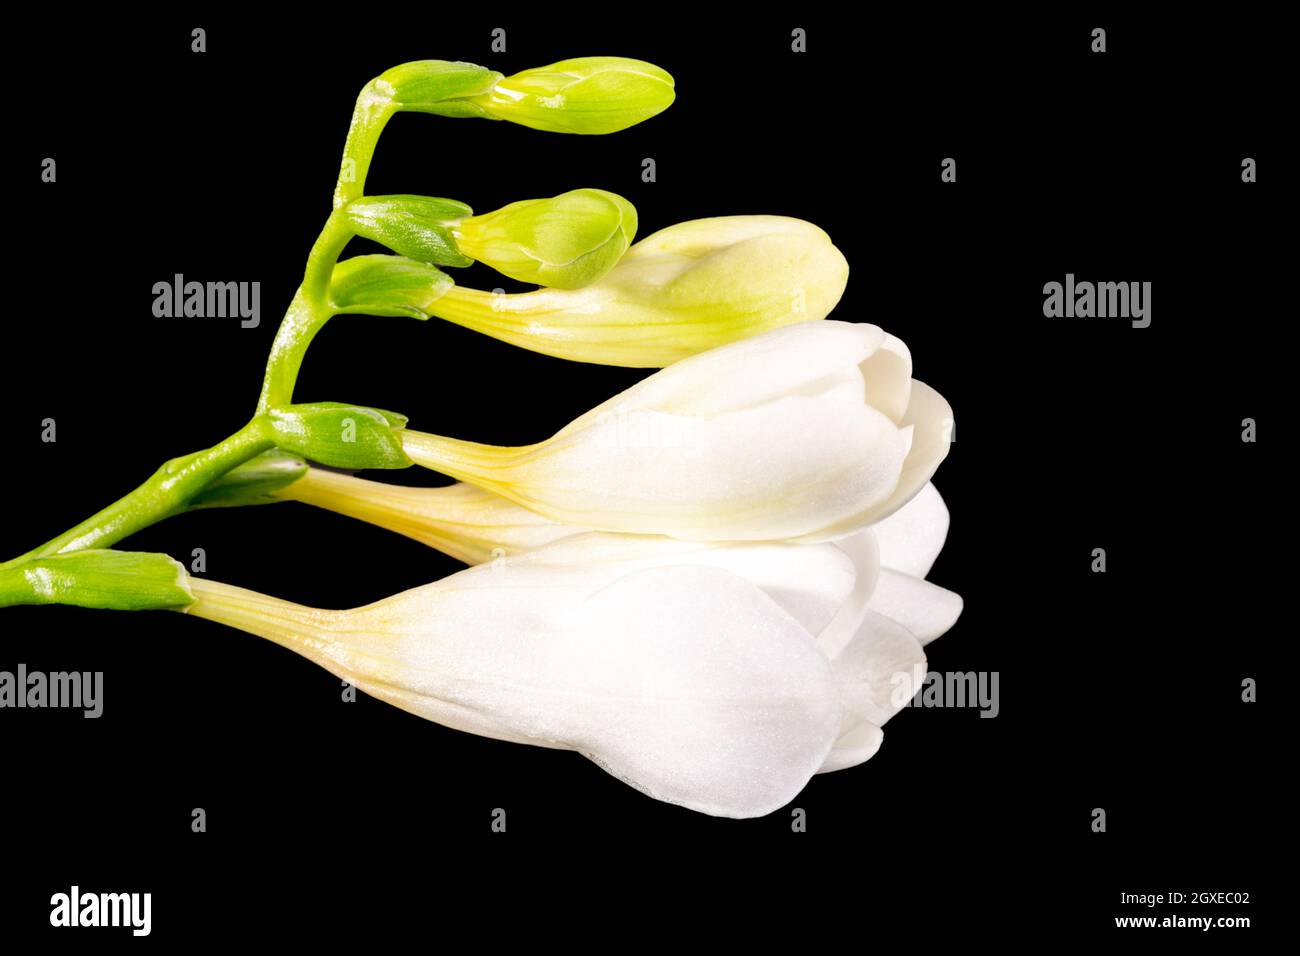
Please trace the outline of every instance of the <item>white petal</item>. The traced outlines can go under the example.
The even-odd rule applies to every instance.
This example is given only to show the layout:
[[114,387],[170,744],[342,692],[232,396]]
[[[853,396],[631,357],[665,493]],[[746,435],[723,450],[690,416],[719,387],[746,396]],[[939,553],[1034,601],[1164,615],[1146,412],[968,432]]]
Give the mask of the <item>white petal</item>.
[[703,419],[645,411],[616,415],[545,445],[512,468],[512,490],[526,506],[557,521],[611,531],[663,534],[690,540],[765,540],[794,538],[853,516],[865,504],[887,501],[897,484],[906,453],[899,430],[884,414],[865,405],[859,397],[834,389],[820,395],[783,397],[760,406]]
[[912,360],[910,351],[901,340],[887,332],[880,346],[875,352],[860,363],[859,370],[865,384],[866,398],[869,404],[887,415],[897,423],[902,421],[908,407],[911,389]]
[[760,587],[811,634],[821,633],[855,589],[858,568],[838,545],[796,545],[777,542],[692,542],[657,536],[588,532],[571,536],[526,554],[506,558],[491,567],[457,576],[459,588],[499,587],[508,582],[515,587],[566,589],[575,594],[606,585],[631,572],[654,567],[691,566],[721,568],[732,572]]
[[897,486],[891,497],[877,509],[876,521],[901,508],[925,486],[949,452],[953,436],[954,422],[953,412],[948,402],[935,390],[922,382],[913,380],[908,408],[900,424],[914,426],[913,440]]
[[[671,567],[636,571],[573,603],[547,596],[548,588],[485,587],[443,592],[428,604],[421,629],[405,633],[391,652],[402,665],[394,671],[404,689],[491,716],[495,725],[521,737],[579,750],[621,779],[656,798],[716,815],[743,817],[766,814],[790,801],[822,763],[841,727],[834,675],[812,637],[761,590],[726,570],[702,567]],[[485,566],[461,574],[491,575]]]
[[702,416],[755,407],[790,394],[815,389],[822,380],[840,377],[874,352],[885,340],[886,334],[875,325],[821,320],[790,325],[703,352],[670,365],[580,417],[555,436],[566,435],[616,415],[642,411]]
[[[699,569],[668,569],[642,572],[620,580],[588,601],[572,639],[572,650],[585,658],[595,657],[601,676],[591,687],[600,700],[578,702],[582,712],[571,718],[574,745],[609,772],[655,798],[720,816],[748,817],[766,814],[791,801],[823,762],[838,731],[839,715],[830,668],[807,633],[761,594],[725,572]],[[714,578],[703,601],[699,597],[703,576]],[[611,676],[623,677],[628,685],[619,701],[618,684]],[[618,648],[609,645],[613,631],[620,631]]]
[[[880,569],[880,558],[876,539],[871,528],[839,541],[833,545],[851,560],[854,568],[854,583],[851,592],[841,604],[831,622],[822,628],[808,630],[818,636],[818,642],[826,656],[832,659],[841,652],[858,633],[875,589]],[[809,548],[815,545],[802,545]]]
[[864,494],[857,509],[846,518],[815,531],[798,536],[798,540],[809,541],[835,540],[850,535],[891,515],[913,498],[924,487],[948,453],[952,438],[954,421],[951,407],[938,392],[921,382],[913,379],[908,408],[899,425],[903,427],[911,426],[913,430],[909,449],[893,491],[884,500],[869,494]]
[[880,727],[904,705],[913,694],[900,694],[900,688],[920,689],[918,675],[925,675],[926,659],[920,644],[907,630],[888,618],[870,610],[865,616],[856,636],[831,662],[839,689],[842,712]]
[[925,579],[939,554],[947,537],[950,519],[948,508],[932,483],[927,483],[916,496],[891,515],[871,526],[880,548],[882,566]]
[[861,764],[870,759],[879,749],[883,740],[883,731],[878,727],[865,720],[858,720],[839,736],[818,772],[823,773],[850,768]]
[[963,608],[963,599],[957,594],[916,577],[886,568],[881,571],[870,604],[872,610],[893,620],[910,632],[923,645],[946,633],[955,623]]
[[812,635],[822,632],[836,616],[854,590],[857,575],[854,563],[842,550],[832,545],[792,545],[781,543],[740,543],[711,547],[691,559],[689,563],[726,569],[758,586]]

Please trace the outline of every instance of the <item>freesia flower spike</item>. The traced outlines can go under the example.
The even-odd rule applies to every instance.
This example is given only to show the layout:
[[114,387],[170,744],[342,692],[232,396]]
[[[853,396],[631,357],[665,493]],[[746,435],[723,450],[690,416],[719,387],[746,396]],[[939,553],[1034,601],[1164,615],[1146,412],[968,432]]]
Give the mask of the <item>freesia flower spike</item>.
[[[926,580],[948,532],[948,509],[930,482],[952,440],[952,410],[939,393],[913,378],[908,346],[875,325],[828,320],[846,288],[849,266],[828,235],[810,222],[779,216],[729,216],[680,222],[637,242],[637,209],[614,192],[578,189],[477,214],[462,201],[412,194],[369,195],[365,185],[378,138],[398,111],[501,120],[544,131],[604,135],[662,113],[675,99],[674,78],[654,64],[618,57],[586,57],[506,75],[470,63],[429,59],[397,65],[364,85],[352,114],[331,204],[271,347],[253,416],[220,443],[168,460],[135,490],[47,542],[0,564],[0,606],[62,604],[110,610],[175,610],[261,635],[410,714],[495,740],[576,751],[652,798],[720,817],[758,817],[790,803],[815,774],[855,767],[878,753],[886,725],[909,701],[926,669],[925,646],[954,626],[963,598]],[[533,445],[500,447],[410,430],[407,415],[368,405],[294,398],[306,350],[327,322],[342,313],[443,319],[551,357],[657,371]],[[420,540],[473,566],[439,581],[351,610],[318,610],[192,576],[164,554],[115,551],[113,544],[174,514],[286,500],[337,511]],[[416,463],[458,479],[448,488],[403,488],[334,471],[404,468]],[[513,296],[459,286],[447,272],[479,262],[538,289]],[[393,253],[340,257],[358,237]]]

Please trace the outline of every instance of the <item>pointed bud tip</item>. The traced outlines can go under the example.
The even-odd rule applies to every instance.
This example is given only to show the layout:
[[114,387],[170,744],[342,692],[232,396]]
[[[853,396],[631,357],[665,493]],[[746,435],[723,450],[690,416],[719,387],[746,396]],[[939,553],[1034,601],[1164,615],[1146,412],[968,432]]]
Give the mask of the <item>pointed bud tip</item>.
[[572,289],[589,285],[608,273],[624,255],[635,236],[638,222],[635,207],[622,196],[603,190],[585,187],[549,199],[519,201],[481,216],[467,218],[457,228],[456,238],[462,252],[512,278],[553,288]]
[[675,99],[674,79],[666,71],[648,62],[622,57],[586,57],[566,60],[518,73],[500,80],[491,92],[469,98],[488,115],[540,130],[580,134],[604,134],[621,131],[654,116],[668,108]]

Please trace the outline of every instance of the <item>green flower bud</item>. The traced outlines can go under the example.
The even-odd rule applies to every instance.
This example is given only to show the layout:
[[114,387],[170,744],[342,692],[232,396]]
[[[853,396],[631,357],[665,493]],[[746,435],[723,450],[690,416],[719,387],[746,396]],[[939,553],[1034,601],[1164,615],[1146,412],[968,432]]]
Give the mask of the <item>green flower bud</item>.
[[186,606],[194,601],[186,571],[177,561],[163,554],[92,549],[37,557],[0,570],[0,606],[55,604],[114,610],[142,610]]
[[[585,57],[565,60],[551,65],[524,71],[499,80],[491,90],[468,98],[465,103],[481,110],[481,115],[509,121],[539,130],[583,134],[602,134],[620,131],[657,115],[673,102],[675,95],[673,77],[657,66],[640,60],[618,57]],[[474,115],[471,111],[446,115]]]
[[454,228],[459,251],[514,279],[553,288],[576,289],[598,280],[617,264],[632,242],[638,225],[635,207],[617,194],[597,189],[577,189],[549,199],[519,201],[484,215],[466,218]]
[[450,277],[433,265],[396,256],[369,255],[354,257],[337,263],[331,276],[330,297],[335,312],[387,316],[401,316],[426,319],[430,316],[429,307],[455,285]]
[[412,463],[404,452],[397,432],[404,428],[407,420],[405,416],[383,410],[330,402],[289,405],[271,409],[266,415],[275,435],[276,445],[282,450],[328,466],[346,469],[380,468],[385,469],[407,467]]
[[503,76],[498,72],[467,62],[435,60],[424,60],[405,63],[385,71],[368,86],[361,105],[365,107],[370,99],[392,103],[401,110],[456,116],[482,116],[484,112],[464,101],[467,97],[488,93]]
[[347,204],[345,213],[350,226],[357,235],[375,241],[410,259],[446,266],[465,267],[473,262],[459,251],[452,231],[454,226],[473,213],[469,206],[452,200],[411,195],[362,197]]

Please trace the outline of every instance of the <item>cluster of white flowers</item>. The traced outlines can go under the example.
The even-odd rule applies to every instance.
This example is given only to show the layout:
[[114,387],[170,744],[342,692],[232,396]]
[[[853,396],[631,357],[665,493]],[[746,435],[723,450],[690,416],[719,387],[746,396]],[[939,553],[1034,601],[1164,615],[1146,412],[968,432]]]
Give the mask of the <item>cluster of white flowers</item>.
[[[874,326],[826,320],[789,325],[701,353],[657,372],[537,445],[508,450],[404,431],[403,447],[417,461],[475,484],[439,489],[405,489],[314,471],[283,495],[370,519],[482,564],[362,609],[332,612],[298,608],[220,585],[195,580],[193,613],[239,624],[291,647],[379,698],[438,723],[499,739],[580,751],[619,779],[656,798],[715,815],[745,817],[766,814],[792,800],[814,773],[856,766],[878,751],[885,722],[899,709],[894,677],[925,668],[924,644],[948,630],[961,611],[961,598],[924,580],[947,535],[948,511],[929,480],[949,449],[952,412],[938,392],[911,378],[911,355],[901,341]],[[658,423],[632,434],[689,435],[690,441],[635,442],[610,432],[642,419]]]

